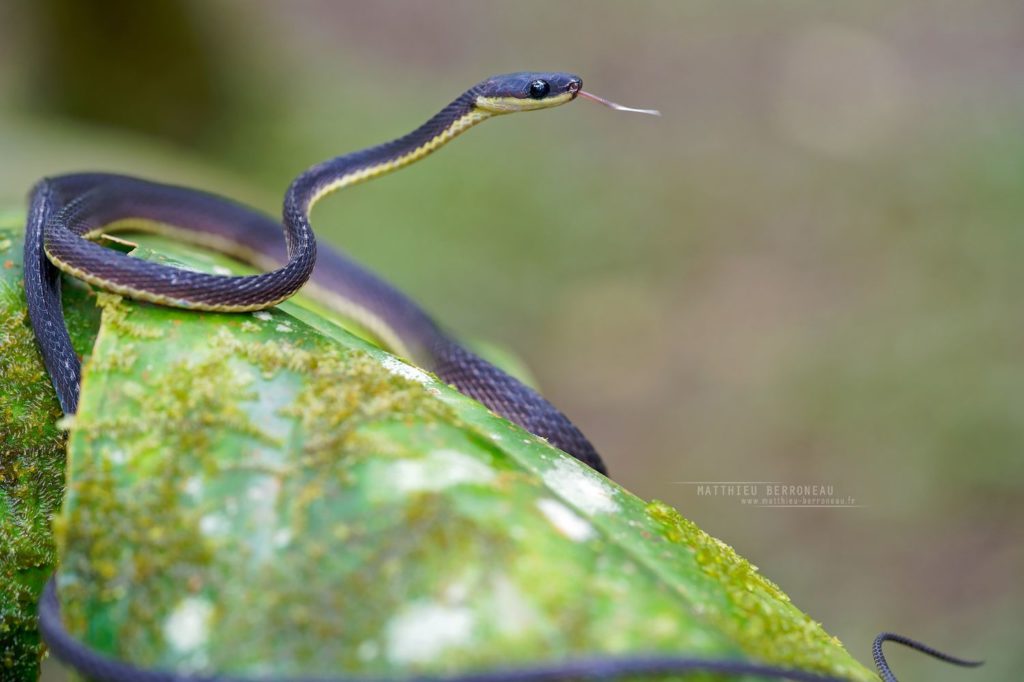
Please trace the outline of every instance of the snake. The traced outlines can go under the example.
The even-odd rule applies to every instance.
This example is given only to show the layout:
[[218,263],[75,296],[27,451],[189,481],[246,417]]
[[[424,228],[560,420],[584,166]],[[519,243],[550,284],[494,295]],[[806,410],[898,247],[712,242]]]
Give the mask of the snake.
[[[304,288],[314,298],[363,327],[387,349],[431,371],[459,391],[600,472],[608,473],[602,458],[577,426],[539,393],[463,346],[407,295],[338,250],[318,247],[308,216],[316,203],[334,192],[399,170],[428,156],[470,128],[492,117],[556,107],[582,96],[622,110],[655,113],[622,106],[583,91],[580,77],[562,72],[522,72],[491,77],[470,88],[413,131],[394,140],[318,163],[298,176],[285,193],[282,222],[223,197],[198,190],[109,173],[77,173],[43,179],[32,189],[25,238],[25,288],[29,315],[41,354],[64,414],[76,413],[81,385],[81,363],[72,346],[61,306],[61,272],[107,291],[142,301],[188,309],[222,312],[256,311],[276,305]],[[102,246],[97,239],[120,230],[154,233],[216,250],[263,270],[260,274],[236,276],[202,273],[144,260]]]
[[[31,325],[62,411],[69,416],[77,411],[81,382],[81,363],[72,345],[61,305],[62,272],[102,289],[137,300],[187,309],[226,312],[256,311],[277,305],[302,289],[336,312],[357,322],[389,350],[422,365],[466,395],[602,473],[608,472],[598,452],[576,425],[537,392],[467,349],[408,296],[337,249],[319,247],[308,216],[316,203],[335,191],[394,172],[426,157],[468,129],[494,116],[556,107],[582,97],[622,111],[654,114],[658,111],[624,106],[582,90],[582,79],[566,72],[522,72],[493,76],[467,90],[415,130],[397,139],[316,164],[293,180],[285,195],[282,222],[229,199],[198,190],[109,173],[76,173],[42,179],[32,188],[25,236],[24,283]],[[841,678],[742,659],[697,657],[657,652],[646,654],[591,656],[523,666],[416,679],[450,682],[499,682],[629,678],[700,673],[759,676],[810,682],[835,682]],[[54,575],[44,587],[39,604],[39,630],[51,653],[89,679],[107,682],[249,682],[244,678],[143,669],[85,645],[63,628]],[[136,258],[98,244],[99,237],[121,231],[152,232],[218,251],[264,271],[254,275],[208,274]],[[957,665],[975,666],[981,662],[961,660],[903,636],[883,632],[874,642],[874,659],[885,682],[896,682],[880,648],[885,641],[896,642]],[[375,678],[335,677],[323,682]]]

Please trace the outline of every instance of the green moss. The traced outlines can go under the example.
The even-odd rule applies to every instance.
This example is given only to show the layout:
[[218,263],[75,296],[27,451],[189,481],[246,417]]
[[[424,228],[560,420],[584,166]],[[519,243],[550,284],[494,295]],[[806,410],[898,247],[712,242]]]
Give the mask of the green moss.
[[[9,224],[0,224],[0,397],[0,678],[7,680],[34,680],[38,673],[38,661],[42,650],[36,631],[36,604],[39,593],[56,560],[50,520],[60,505],[63,493],[65,435],[56,425],[61,413],[54,393],[44,369],[28,322],[22,281],[21,243],[17,228]],[[67,318],[76,348],[82,353],[91,347],[98,321],[83,289],[77,288],[67,292]]]
[[[636,542],[666,542],[655,521],[638,529],[645,507],[623,490],[420,372],[339,332],[327,338],[279,309],[254,315],[201,315],[104,298],[104,328],[96,345],[72,442],[74,467],[61,543],[67,586],[61,591],[72,628],[94,645],[147,666],[184,666],[233,674],[318,675],[342,670],[371,675],[448,672],[606,651],[668,651],[710,656],[760,655],[777,662],[781,656],[748,645],[757,635],[733,623],[748,605],[724,594],[734,575],[713,576],[687,566],[667,582],[663,547],[649,550]],[[182,616],[202,619],[199,637],[183,650],[173,632]],[[110,370],[102,363],[128,342],[135,358],[129,372]],[[687,596],[692,574],[707,600],[726,604],[714,617]],[[437,619],[429,649],[417,645],[423,619]]]
[[740,644],[748,654],[762,660],[777,660],[796,668],[812,670],[849,679],[875,680],[874,676],[850,658],[836,655],[842,645],[838,639],[827,634],[820,625],[791,605],[788,597],[772,582],[758,572],[757,568],[741,557],[728,545],[704,532],[669,506],[656,500],[647,505],[647,513],[656,523],[662,537],[691,556],[701,571],[725,596],[725,600],[707,600],[703,617]]
[[[431,395],[425,387],[389,372],[359,349],[339,349],[307,331],[295,320],[260,324],[237,316],[200,316],[125,303],[113,297],[103,297],[104,325],[86,378],[82,404],[74,431],[75,471],[65,521],[60,527],[67,584],[62,591],[70,626],[95,645],[133,652],[139,661],[160,662],[165,655],[163,628],[151,614],[172,612],[182,595],[179,585],[190,585],[195,599],[212,600],[222,587],[222,578],[252,571],[244,565],[264,550],[229,537],[204,543],[218,525],[236,523],[218,515],[244,504],[238,490],[290,489],[286,521],[274,533],[294,537],[289,558],[266,568],[265,605],[282,624],[311,629],[334,640],[362,623],[384,620],[392,609],[345,604],[340,612],[319,610],[312,584],[326,590],[321,570],[329,542],[349,542],[360,535],[358,520],[333,524],[328,542],[317,531],[324,501],[350,480],[349,470],[374,450],[354,435],[364,424],[452,419],[451,411],[436,401],[417,407]],[[365,586],[397,567],[399,550],[375,536],[346,594],[361,595]],[[408,508],[397,523],[406,528],[429,527],[450,537],[479,537],[440,513],[436,498]],[[274,435],[246,416],[270,384],[293,396],[274,412],[275,418],[295,424],[287,434]],[[167,354],[168,338],[158,340],[150,331],[163,324],[184,337],[214,327],[203,348]],[[117,352],[123,339],[133,340],[136,374],[112,373],[103,358]],[[313,641],[284,639],[297,662],[309,664],[322,648]],[[217,631],[248,632],[252,624],[226,614]],[[267,639],[260,649],[280,640],[278,631],[257,628],[252,637]],[[152,589],[134,590],[127,607],[118,585],[152,584]],[[266,340],[268,333],[281,334],[279,327],[295,331],[295,341]],[[225,644],[220,655],[236,656],[238,648]],[[415,543],[408,550],[428,553],[430,545]],[[206,499],[194,504],[196,485]],[[237,525],[256,531],[244,518]],[[276,454],[294,452],[294,461]],[[164,578],[178,575],[177,584]]]
[[96,296],[96,304],[104,311],[103,326],[125,337],[131,338],[158,339],[163,335],[161,330],[143,325],[133,324],[130,319],[130,307],[121,304],[124,298],[117,294],[101,291],[97,291]]
[[[700,656],[750,657],[864,679],[873,677],[746,561],[662,504],[648,504],[437,381],[291,303],[258,314],[228,315],[179,311],[99,295],[103,323],[85,370],[80,411],[71,427],[69,487],[57,530],[62,567],[61,596],[69,628],[95,647],[143,665],[247,675],[328,675],[343,671],[371,675],[445,673],[599,653],[655,651]],[[50,511],[59,503],[62,435],[53,425],[57,410],[42,371],[20,377],[10,366],[10,382],[34,381],[50,416],[30,406],[25,413],[51,436]],[[21,571],[29,629],[35,594],[54,561],[47,533],[38,569]],[[21,392],[5,415],[9,429],[32,392]],[[34,348],[22,318],[14,350]],[[84,309],[92,310],[88,289],[76,288]],[[7,293],[7,308],[19,309],[16,287]],[[33,667],[39,651],[34,640],[28,650]],[[7,475],[29,480],[23,469]]]

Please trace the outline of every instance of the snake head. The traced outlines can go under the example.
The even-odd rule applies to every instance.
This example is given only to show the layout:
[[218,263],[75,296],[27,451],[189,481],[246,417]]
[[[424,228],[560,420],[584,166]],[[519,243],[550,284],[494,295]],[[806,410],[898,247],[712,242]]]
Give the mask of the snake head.
[[475,87],[475,106],[492,114],[501,114],[549,108],[561,105],[574,99],[580,91],[582,84],[581,78],[573,74],[558,72],[519,72],[489,77]]

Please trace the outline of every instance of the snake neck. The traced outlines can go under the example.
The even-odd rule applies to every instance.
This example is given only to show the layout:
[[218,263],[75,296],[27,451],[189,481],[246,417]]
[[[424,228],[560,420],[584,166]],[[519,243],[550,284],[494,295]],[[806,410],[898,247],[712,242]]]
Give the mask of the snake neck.
[[471,89],[460,96],[414,131],[392,141],[335,158],[313,166],[293,182],[286,197],[285,213],[307,215],[315,203],[335,191],[396,171],[417,161],[432,153],[465,131],[495,114],[476,107],[476,92]]

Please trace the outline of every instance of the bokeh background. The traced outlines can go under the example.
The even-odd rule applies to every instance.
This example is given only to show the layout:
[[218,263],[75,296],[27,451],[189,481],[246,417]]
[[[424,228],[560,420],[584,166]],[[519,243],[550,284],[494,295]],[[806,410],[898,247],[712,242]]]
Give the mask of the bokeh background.
[[[1024,494],[1024,6],[1019,2],[906,1],[783,2],[362,2],[222,0],[9,0],[0,6],[0,207],[20,207],[32,182],[42,174],[91,169],[120,171],[220,191],[276,214],[288,180],[315,161],[403,134],[474,82],[494,72],[559,68],[581,73],[589,90],[626,103],[663,109],[662,119],[619,114],[582,101],[557,111],[493,121],[422,164],[330,199],[313,216],[318,234],[384,273],[465,338],[493,340],[523,356],[549,396],[579,423],[607,458],[614,478],[644,498],[661,498],[748,557],[865,662],[876,630],[896,630],[990,663],[978,672],[957,671],[904,652],[889,656],[907,680],[1003,680],[1016,678],[1024,663]],[[763,509],[700,494],[685,480],[825,483],[863,506],[839,509]],[[48,681],[64,675],[49,664]]]

